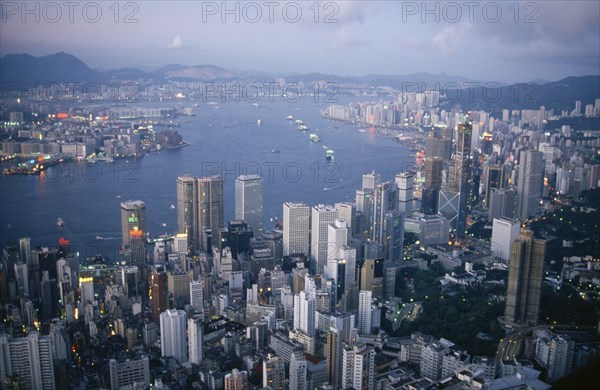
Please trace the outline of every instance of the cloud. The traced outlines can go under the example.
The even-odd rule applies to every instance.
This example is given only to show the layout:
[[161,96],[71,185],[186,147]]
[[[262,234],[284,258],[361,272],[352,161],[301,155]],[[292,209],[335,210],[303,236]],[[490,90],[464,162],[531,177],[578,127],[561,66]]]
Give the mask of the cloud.
[[368,42],[361,38],[361,34],[350,31],[347,27],[342,27],[328,34],[328,41],[331,47],[335,49],[352,48],[366,45]]
[[445,56],[455,55],[462,49],[465,47],[465,42],[469,41],[465,39],[466,38],[472,26],[464,24],[455,24],[447,27],[436,33],[432,38],[432,42],[438,49],[441,54]]
[[181,37],[180,35],[176,35],[168,46],[169,49],[177,49],[182,47],[183,46],[183,42]]

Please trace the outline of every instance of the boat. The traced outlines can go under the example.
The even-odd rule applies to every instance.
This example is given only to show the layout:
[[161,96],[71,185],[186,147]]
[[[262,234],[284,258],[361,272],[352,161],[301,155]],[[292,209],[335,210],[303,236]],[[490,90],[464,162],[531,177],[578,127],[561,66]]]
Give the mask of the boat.
[[97,235],[96,238],[96,240],[104,240],[104,237]]
[[257,103],[252,103],[252,108],[259,108],[259,104]]
[[304,121],[300,119],[296,119],[295,122],[295,124],[300,125],[304,124]]
[[170,209],[175,209],[176,208],[174,204],[171,204],[170,207]]
[[163,228],[164,227],[167,227],[167,224],[166,223],[162,223]]
[[298,130],[303,131],[308,131],[310,129],[307,125],[303,124],[299,124],[301,125],[298,125]]
[[324,186],[323,191],[329,191],[332,189],[329,187],[325,187]]
[[260,126],[261,125],[261,121],[259,118],[257,121],[257,125]]
[[334,151],[330,149],[328,149],[326,153],[326,160],[329,161],[333,160],[334,156],[333,157]]
[[316,143],[321,141],[319,137],[317,136],[319,135],[314,134],[310,134],[309,138],[310,138],[311,141]]
[[271,152],[274,153],[280,153],[280,150],[274,148]]
[[366,133],[366,129],[362,128],[361,128],[357,130],[361,133]]
[[286,120],[291,121],[293,120],[293,116],[292,115],[288,115],[286,118]]
[[59,217],[56,222],[57,226],[61,228],[65,226],[65,223],[63,219]]

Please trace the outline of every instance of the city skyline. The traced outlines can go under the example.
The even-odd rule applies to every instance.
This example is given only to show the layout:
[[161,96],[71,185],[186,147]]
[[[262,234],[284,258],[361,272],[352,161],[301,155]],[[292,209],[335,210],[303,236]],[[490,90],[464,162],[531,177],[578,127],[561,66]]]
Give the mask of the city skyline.
[[[283,2],[272,8],[266,3],[177,2],[177,6],[158,1],[140,3],[133,2],[92,6],[84,4],[79,8],[38,2],[29,9],[16,2],[4,2],[0,13],[2,32],[0,55],[24,52],[39,56],[63,51],[75,54],[96,69],[139,67],[150,71],[175,62],[186,65],[216,65],[231,70],[278,73],[282,75],[311,72],[344,76],[362,76],[373,74],[449,73],[482,81],[521,82],[543,79],[554,81],[569,76],[597,74],[600,66],[600,41],[599,2],[570,2],[563,1],[502,3],[490,2],[434,2],[426,6],[421,2]],[[386,61],[372,61],[373,55],[386,52]],[[462,61],[465,56],[476,58],[476,62]],[[95,42],[94,49],[88,48],[88,42]],[[213,37],[209,40],[203,39],[208,33]],[[275,35],[281,38],[274,41],[269,38]],[[111,51],[110,60],[103,52]],[[267,40],[270,45],[256,45]],[[158,24],[164,25],[161,29],[153,28]]]

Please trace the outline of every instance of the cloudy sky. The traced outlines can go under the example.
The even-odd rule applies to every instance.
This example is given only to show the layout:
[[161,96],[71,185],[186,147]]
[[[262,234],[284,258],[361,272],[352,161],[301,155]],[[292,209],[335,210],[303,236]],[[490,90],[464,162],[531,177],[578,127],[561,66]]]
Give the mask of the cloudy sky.
[[540,79],[556,80],[571,75],[600,74],[600,0],[580,1],[428,1],[258,1],[254,2],[164,1],[29,2],[26,10],[21,1],[2,1],[0,5],[0,54],[21,53],[44,55],[62,51],[75,55],[94,68],[106,69],[135,66],[149,70],[171,63],[191,65],[212,64],[229,68],[283,73],[302,72],[318,72],[342,75],[405,74],[420,72],[456,74],[480,80],[510,82]]

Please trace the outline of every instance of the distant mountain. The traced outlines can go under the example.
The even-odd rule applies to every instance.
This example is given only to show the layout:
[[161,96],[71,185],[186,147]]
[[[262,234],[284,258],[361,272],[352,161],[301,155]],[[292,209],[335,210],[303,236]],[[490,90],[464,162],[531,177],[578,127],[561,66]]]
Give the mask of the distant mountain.
[[194,81],[209,80],[229,80],[238,78],[238,75],[223,68],[211,65],[204,65],[188,66],[177,64],[172,64],[161,68],[151,74],[169,80]]
[[121,69],[109,70],[105,72],[111,79],[126,80],[132,80],[149,79],[149,73],[136,68],[123,68]]
[[54,82],[58,83],[65,82],[69,83],[96,82],[103,82],[107,79],[107,75],[92,69],[79,59],[72,55],[63,52],[41,57],[36,57],[26,54],[12,54],[6,55],[0,59],[0,80],[3,84],[7,82],[22,83],[32,85],[36,83],[49,83]]
[[559,113],[563,110],[573,111],[576,99],[582,101],[582,111],[586,104],[594,104],[596,98],[600,98],[600,75],[588,76],[570,77],[557,81],[543,84],[531,83],[519,83],[508,86],[485,90],[479,87],[459,92],[455,90],[448,93],[451,98],[447,103],[448,106],[460,105],[465,110],[485,110],[489,112],[498,112],[503,109],[527,109],[538,110],[542,105],[547,110],[553,109]]

